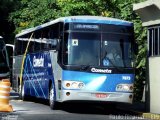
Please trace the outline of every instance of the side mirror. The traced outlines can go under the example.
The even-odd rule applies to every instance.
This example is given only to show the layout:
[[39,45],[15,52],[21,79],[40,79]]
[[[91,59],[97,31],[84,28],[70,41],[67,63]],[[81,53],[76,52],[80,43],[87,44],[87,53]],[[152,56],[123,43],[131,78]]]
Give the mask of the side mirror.
[[60,40],[57,39],[56,51],[59,51],[60,47]]
[[51,45],[53,49],[54,47],[56,51],[58,51],[60,46],[59,43],[60,40],[58,39],[50,39]]

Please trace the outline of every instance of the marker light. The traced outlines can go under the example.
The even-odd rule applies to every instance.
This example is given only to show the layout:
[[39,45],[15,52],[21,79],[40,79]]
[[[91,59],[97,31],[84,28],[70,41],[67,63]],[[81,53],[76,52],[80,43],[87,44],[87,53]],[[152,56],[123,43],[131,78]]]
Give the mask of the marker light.
[[66,87],[70,87],[70,83],[66,83]]

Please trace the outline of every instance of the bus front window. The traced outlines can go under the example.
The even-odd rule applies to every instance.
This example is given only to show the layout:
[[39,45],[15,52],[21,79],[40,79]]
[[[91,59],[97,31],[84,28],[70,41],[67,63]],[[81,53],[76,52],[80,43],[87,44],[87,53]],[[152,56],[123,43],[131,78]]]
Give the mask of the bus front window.
[[63,63],[66,65],[89,65],[98,66],[100,63],[99,59],[100,57],[100,33],[83,33],[73,32],[68,35],[68,33],[65,34],[67,34],[64,41],[64,52]]
[[131,35],[119,34],[109,34],[105,33],[104,35],[103,33],[103,50],[102,52],[103,56],[102,60],[103,58],[103,66],[114,67],[131,67],[132,65],[132,55],[131,42],[133,38]]

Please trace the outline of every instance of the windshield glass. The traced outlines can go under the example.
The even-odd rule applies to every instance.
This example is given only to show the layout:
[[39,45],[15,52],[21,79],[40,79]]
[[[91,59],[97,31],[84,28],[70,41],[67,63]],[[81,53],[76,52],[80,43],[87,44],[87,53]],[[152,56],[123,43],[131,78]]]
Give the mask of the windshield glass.
[[103,25],[101,26],[103,29],[96,32],[89,30],[91,31],[74,30],[65,32],[64,36],[63,47],[63,64],[66,65],[70,65],[83,66],[108,67],[112,68],[123,67],[133,67],[133,50],[132,46],[133,42],[133,34],[132,27],[121,26],[117,26],[111,25],[113,26],[106,25],[108,26]]
[[102,44],[103,48],[102,50],[103,62],[103,66],[116,67],[114,66],[121,67],[131,67],[132,65],[132,55],[131,42],[133,38],[131,35],[123,34],[108,33],[104,33],[102,39],[103,37],[103,46]]
[[68,37],[68,33],[65,34],[64,47],[65,47],[64,52],[63,63],[66,65],[92,65],[96,66],[100,65],[100,39],[101,41],[100,33],[86,33],[72,32]]

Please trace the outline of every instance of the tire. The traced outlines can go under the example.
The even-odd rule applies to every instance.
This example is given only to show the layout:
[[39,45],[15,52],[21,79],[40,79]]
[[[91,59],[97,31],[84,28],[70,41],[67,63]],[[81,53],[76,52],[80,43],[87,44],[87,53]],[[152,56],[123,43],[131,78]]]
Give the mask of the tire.
[[54,100],[56,100],[55,96],[55,92],[52,84],[49,91],[49,103],[50,107],[52,110],[57,108],[57,104],[59,104]]
[[26,101],[27,100],[27,96],[25,94],[24,88],[24,84],[22,84],[20,94],[20,98],[21,100]]

